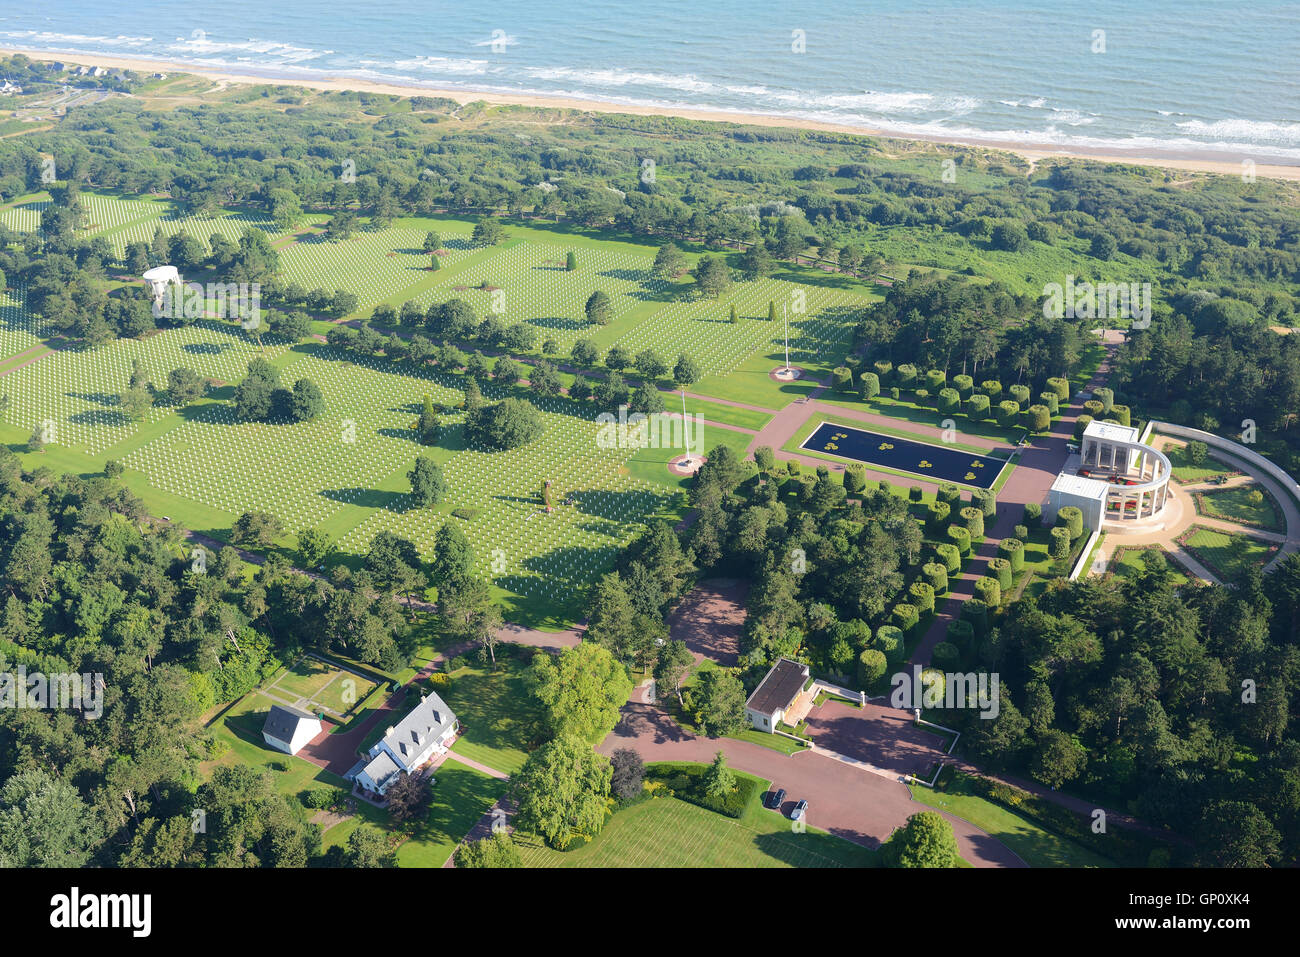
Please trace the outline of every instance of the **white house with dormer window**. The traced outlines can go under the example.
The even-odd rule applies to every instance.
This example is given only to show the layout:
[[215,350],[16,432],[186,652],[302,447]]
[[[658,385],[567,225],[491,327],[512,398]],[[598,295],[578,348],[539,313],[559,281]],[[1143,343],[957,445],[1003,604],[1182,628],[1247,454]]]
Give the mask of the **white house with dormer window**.
[[459,730],[458,720],[438,694],[430,692],[400,723],[387,729],[386,734],[368,751],[368,758],[352,778],[363,789],[382,796],[402,773],[413,773],[435,756],[445,752]]

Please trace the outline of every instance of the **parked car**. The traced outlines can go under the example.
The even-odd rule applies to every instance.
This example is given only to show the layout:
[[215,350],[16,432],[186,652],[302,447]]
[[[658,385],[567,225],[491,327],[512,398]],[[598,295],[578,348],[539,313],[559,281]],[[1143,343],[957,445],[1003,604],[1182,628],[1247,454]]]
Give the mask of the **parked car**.
[[790,819],[794,821],[801,821],[805,818],[809,803],[805,800],[800,800],[791,811],[790,815]]
[[776,790],[768,792],[765,805],[769,809],[774,809],[779,810],[786,796],[786,791],[783,789],[776,789]]

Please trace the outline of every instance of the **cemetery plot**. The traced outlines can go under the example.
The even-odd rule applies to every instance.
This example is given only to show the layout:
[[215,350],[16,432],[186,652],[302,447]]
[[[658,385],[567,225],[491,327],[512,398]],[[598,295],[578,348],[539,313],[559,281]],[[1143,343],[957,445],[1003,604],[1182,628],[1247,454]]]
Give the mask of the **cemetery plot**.
[[[443,521],[458,522],[475,548],[479,572],[505,590],[528,597],[567,601],[609,569],[617,553],[635,536],[639,522],[669,506],[670,490],[629,476],[623,466],[631,450],[601,449],[596,444],[597,425],[591,419],[577,417],[558,401],[538,403],[547,426],[543,436],[527,447],[503,452],[459,451],[443,468],[449,489],[447,504],[436,511],[407,508],[405,495],[373,514],[340,539],[346,550],[364,554],[377,531],[386,530],[411,539],[424,556],[431,554],[434,536]],[[554,511],[545,513],[538,493],[545,479],[552,481]],[[459,508],[478,511],[469,521],[442,513]]]
[[[301,237],[280,249],[281,273],[287,283],[296,283],[308,290],[319,288],[331,292],[342,288],[357,295],[360,311],[368,311],[378,303],[389,300],[399,305],[403,300],[400,291],[438,275],[429,270],[429,257],[421,249],[427,230],[412,228],[390,228],[377,231],[362,231],[347,240],[330,240],[316,234]],[[469,256],[474,250],[466,233],[462,235],[445,234],[438,228],[445,252],[439,259],[444,267]]]
[[48,199],[39,199],[32,197],[25,197],[17,200],[8,208],[0,210],[0,224],[18,232],[36,232],[39,227],[41,212],[50,204]]
[[[25,431],[45,423],[48,442],[98,455],[134,434],[140,425],[130,420],[119,407],[119,395],[127,389],[135,358],[140,360],[156,388],[165,390],[167,375],[173,368],[188,367],[208,378],[221,381],[242,380],[249,360],[259,354],[272,358],[289,347],[266,340],[265,353],[259,353],[256,344],[237,325],[202,321],[190,326],[167,330],[139,339],[119,339],[93,350],[63,350],[16,369],[5,377],[12,404],[7,420]],[[173,411],[158,402],[144,417],[144,422],[156,422]]]
[[83,194],[82,199],[88,210],[88,228],[91,235],[103,234],[118,257],[124,256],[127,244],[138,242],[150,243],[159,229],[167,237],[183,232],[198,240],[206,250],[210,251],[210,236],[219,234],[235,243],[247,228],[256,228],[273,237],[280,231],[264,213],[244,210],[224,212],[211,216],[192,214],[168,202],[127,199],[96,194]]
[[[759,348],[783,349],[785,329],[781,307],[794,305],[796,290],[803,292],[805,313],[790,313],[790,357],[792,363],[816,362],[842,347],[867,300],[848,293],[817,286],[800,286],[781,280],[767,279],[737,284],[719,299],[674,302],[654,313],[616,341],[633,355],[645,349],[654,349],[671,361],[681,351],[695,358],[704,375],[729,375]],[[767,321],[769,302],[776,303],[777,321]],[[735,304],[740,322],[729,322],[731,304]]]
[[410,427],[426,391],[439,403],[458,403],[462,394],[441,384],[434,375],[427,378],[378,371],[378,367],[309,355],[296,360],[281,371],[281,381],[287,388],[300,378],[310,378],[320,387],[325,401],[325,412],[314,421],[292,424],[274,424],[238,421],[228,403],[215,403],[193,407],[179,425],[125,457],[122,462],[145,473],[153,486],[237,516],[245,510],[263,510],[277,516],[292,533],[317,526],[349,504],[369,506],[390,495],[373,491],[386,475],[411,466],[418,450]]
[[659,299],[669,286],[651,274],[652,259],[602,248],[582,247],[576,249],[578,268],[571,272],[565,269],[568,248],[544,243],[523,241],[501,249],[489,259],[440,283],[416,299],[424,305],[459,297],[470,303],[480,316],[503,309],[507,323],[524,322],[537,328],[539,340],[554,339],[565,353],[577,339],[590,336],[600,328],[587,321],[585,309],[587,300],[595,290],[602,290],[611,298],[614,324],[645,301]]
[[23,306],[23,289],[17,288],[13,290],[0,290],[0,362],[12,357],[16,357],[35,349],[42,344],[41,328],[46,324],[29,314]]

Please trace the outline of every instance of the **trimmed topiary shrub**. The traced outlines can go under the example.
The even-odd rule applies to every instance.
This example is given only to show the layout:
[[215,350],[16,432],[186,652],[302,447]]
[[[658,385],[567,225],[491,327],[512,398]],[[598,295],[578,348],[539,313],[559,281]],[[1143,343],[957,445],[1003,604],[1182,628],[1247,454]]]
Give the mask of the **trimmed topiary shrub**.
[[1068,529],[1060,525],[1051,529],[1051,542],[1049,548],[1049,556],[1054,560],[1064,559],[1068,556],[1071,543]]
[[950,575],[957,573],[961,566],[961,556],[958,548],[954,543],[947,542],[935,546],[936,555],[944,565]]
[[895,383],[897,387],[903,390],[912,389],[916,387],[917,383],[917,371],[915,366],[909,363],[899,365],[895,371]]
[[984,512],[976,506],[965,506],[960,511],[961,520],[972,541],[984,537]]
[[927,529],[936,536],[948,523],[950,515],[950,506],[945,502],[937,501],[929,504],[928,510]]
[[949,483],[944,483],[938,486],[935,500],[944,502],[948,504],[952,507],[959,503],[961,498],[960,488],[957,485]]
[[931,369],[926,372],[925,376],[926,386],[932,393],[936,393],[946,385],[946,374],[941,370],[935,369]]
[[904,635],[908,634],[917,624],[919,620],[919,613],[916,607],[907,603],[899,603],[891,611],[891,621]]
[[857,676],[860,688],[867,689],[884,677],[888,667],[887,659],[884,653],[879,650],[869,648],[862,651],[858,657]]
[[901,630],[893,625],[882,625],[877,630],[873,642],[874,646],[884,654],[889,662],[893,663],[900,660],[905,650],[904,636]]
[[1050,391],[1045,391],[1039,394],[1039,403],[1048,408],[1050,415],[1055,416],[1060,412],[1059,399],[1055,393]]
[[846,392],[851,390],[853,386],[853,379],[851,370],[846,367],[843,366],[835,368],[832,372],[832,390],[839,392]]
[[934,590],[927,582],[917,581],[910,584],[908,594],[909,602],[915,606],[920,613],[928,613],[933,611],[935,603]]
[[880,381],[877,374],[872,372],[864,372],[859,374],[859,395],[862,400],[869,401],[880,394]]
[[998,547],[999,556],[1007,560],[1013,573],[1022,570],[1024,562],[1024,548],[1023,543],[1015,538],[1000,540]]
[[978,489],[973,492],[971,501],[972,505],[980,508],[986,518],[991,518],[995,516],[997,506],[996,493],[991,489]]
[[877,377],[881,384],[891,384],[893,373],[893,367],[891,362],[884,360],[877,360],[873,365]]
[[899,400],[901,395],[899,388],[895,386],[889,389],[889,396],[891,400]]
[[997,404],[996,420],[999,425],[1008,428],[1012,427],[1016,424],[1020,411],[1020,406],[1015,400],[1003,400]]
[[1028,405],[1030,399],[1031,393],[1029,388],[1022,384],[1016,384],[1009,387],[1007,391],[1011,399],[1015,401],[1022,407]]
[[990,405],[989,398],[984,394],[973,394],[966,400],[965,407],[965,411],[967,416],[974,421],[981,421],[986,420],[989,416]]
[[1065,506],[1058,511],[1056,524],[1067,528],[1072,542],[1083,533],[1083,518],[1081,510],[1074,506]]
[[1054,391],[1057,395],[1059,401],[1064,402],[1068,401],[1070,394],[1070,386],[1067,378],[1059,377],[1053,377],[1046,380],[1046,388]]
[[991,403],[995,403],[1000,399],[1002,392],[1002,385],[999,380],[983,380],[980,385],[980,391],[988,397]]
[[1025,524],[1030,525],[1041,521],[1042,508],[1040,503],[1027,503],[1024,507],[1024,520]]
[[1109,416],[1121,425],[1127,427],[1131,426],[1131,411],[1127,405],[1118,405],[1112,405],[1109,411]]
[[941,595],[947,592],[949,585],[948,570],[944,564],[937,562],[929,562],[922,567],[922,573],[935,595]]
[[960,374],[952,377],[952,385],[958,392],[961,399],[964,400],[969,399],[973,392],[974,386],[972,377],[964,374]]
[[924,494],[923,488],[919,486],[914,485],[909,487],[908,498],[910,502],[919,503],[923,500]]
[[1013,580],[1013,575],[1010,562],[1007,558],[998,557],[988,559],[988,569],[991,577],[995,578],[1004,592],[1009,590],[1012,586]]
[[958,550],[958,551],[963,558],[970,553],[970,534],[967,528],[955,524],[948,527],[947,535],[951,542]]
[[988,632],[988,606],[982,599],[975,597],[963,602],[961,612],[961,618],[971,624],[976,637],[982,637]]
[[932,652],[930,663],[934,668],[947,673],[957,672],[961,658],[959,650],[954,644],[944,641],[937,644]]
[[1081,414],[1077,419],[1073,437],[1076,442],[1081,441],[1084,433],[1087,427],[1093,420],[1092,416],[1085,414]]
[[975,596],[982,600],[991,608],[997,608],[1001,603],[1001,587],[995,578],[986,576],[978,579],[974,584]]
[[1032,433],[1044,433],[1050,428],[1051,418],[1051,411],[1044,405],[1036,404],[1029,407],[1026,411],[1025,427]]
[[974,629],[969,621],[962,619],[950,621],[946,633],[946,640],[958,648],[970,648],[974,637]]
[[1093,391],[1092,398],[1101,403],[1101,410],[1102,414],[1110,412],[1114,404],[1114,394],[1113,390],[1107,387],[1099,387]]
[[958,391],[950,387],[946,387],[939,390],[937,404],[938,411],[943,414],[956,414],[960,409],[960,397]]
[[857,464],[846,465],[843,475],[843,483],[847,493],[855,495],[860,493],[866,488],[865,467]]
[[1024,524],[1019,524],[1014,527],[1013,532],[1014,537],[1022,542],[1028,541],[1029,533],[1029,529]]
[[926,387],[916,388],[914,394],[916,404],[925,407],[929,407],[931,393]]
[[1083,403],[1083,407],[1086,413],[1095,418],[1099,418],[1103,413],[1103,404],[1099,401],[1095,399],[1089,399]]

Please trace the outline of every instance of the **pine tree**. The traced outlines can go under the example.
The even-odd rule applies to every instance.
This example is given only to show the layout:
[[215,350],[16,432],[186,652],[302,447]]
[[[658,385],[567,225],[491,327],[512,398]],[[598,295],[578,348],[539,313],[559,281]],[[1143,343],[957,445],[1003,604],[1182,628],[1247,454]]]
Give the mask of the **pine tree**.
[[773,322],[777,319],[774,301],[769,301],[768,320]]
[[577,267],[577,259],[575,253],[571,250],[567,252],[566,261],[566,271],[574,271]]
[[730,308],[730,322],[735,325],[739,320],[737,310],[735,304],[733,303]]

